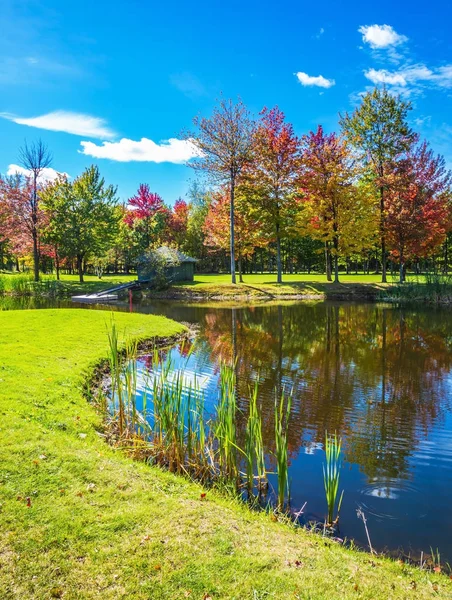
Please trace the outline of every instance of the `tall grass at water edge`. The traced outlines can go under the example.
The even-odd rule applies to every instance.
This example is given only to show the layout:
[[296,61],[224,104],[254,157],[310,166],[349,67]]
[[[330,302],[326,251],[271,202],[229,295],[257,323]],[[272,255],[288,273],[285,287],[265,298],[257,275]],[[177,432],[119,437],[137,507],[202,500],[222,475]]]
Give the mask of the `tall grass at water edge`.
[[58,295],[61,285],[52,275],[41,275],[39,281],[35,282],[31,273],[18,273],[13,275],[0,274],[0,295],[6,294],[16,296],[54,296]]
[[[138,387],[136,362],[138,350],[136,344],[126,343],[125,350],[121,352],[117,328],[113,321],[108,332],[111,380],[108,400],[102,392],[98,397],[98,403],[105,415],[115,436],[115,443],[154,463],[179,473],[185,473],[207,484],[217,483],[248,497],[252,502],[257,497],[262,500],[268,489],[267,471],[262,430],[262,421],[258,403],[258,381],[250,390],[243,448],[239,446],[236,427],[238,413],[235,368],[224,364],[220,367],[218,397],[213,415],[207,415],[204,394],[196,376],[188,378],[185,365],[176,367],[170,355],[155,349],[152,356],[152,367],[143,386],[145,391],[140,396],[141,407],[137,410]],[[275,432],[278,491],[278,508],[283,510],[288,489],[288,474],[287,431],[291,402],[291,398],[281,400],[281,405],[277,412],[277,426]]]
[[336,505],[339,488],[340,473],[342,462],[342,440],[335,434],[331,437],[326,431],[325,438],[325,451],[326,463],[323,468],[324,484],[328,511],[327,516],[327,526],[331,527],[337,524],[339,519],[339,514],[343,497],[343,492],[341,493],[337,507],[336,519],[334,513]]
[[407,282],[390,285],[379,293],[378,299],[388,301],[400,301],[425,302],[435,304],[445,304],[452,303],[452,275],[429,273],[415,281],[411,280]]

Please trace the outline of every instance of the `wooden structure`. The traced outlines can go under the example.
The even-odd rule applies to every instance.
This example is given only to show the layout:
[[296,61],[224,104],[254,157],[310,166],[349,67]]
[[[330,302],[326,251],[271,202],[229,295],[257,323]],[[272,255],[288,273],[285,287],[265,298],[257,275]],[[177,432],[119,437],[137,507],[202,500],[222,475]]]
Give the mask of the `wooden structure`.
[[137,262],[137,268],[138,282],[143,283],[152,283],[157,271],[157,262],[163,265],[163,271],[165,276],[169,282],[186,281],[194,281],[194,266],[197,260],[177,250],[162,246],[148,255],[144,255],[139,258]]

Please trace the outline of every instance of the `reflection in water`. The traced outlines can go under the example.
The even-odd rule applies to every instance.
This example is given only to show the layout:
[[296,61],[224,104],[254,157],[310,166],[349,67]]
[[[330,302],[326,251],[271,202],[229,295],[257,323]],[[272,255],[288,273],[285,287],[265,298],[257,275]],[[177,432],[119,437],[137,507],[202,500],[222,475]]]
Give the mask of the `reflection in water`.
[[452,544],[446,529],[452,525],[449,508],[452,478],[452,442],[448,440],[452,422],[450,397],[452,333],[448,311],[416,310],[368,304],[340,304],[320,303],[239,308],[206,308],[177,305],[151,305],[142,309],[166,314],[175,319],[199,323],[200,329],[196,353],[200,367],[216,368],[221,360],[236,362],[240,406],[246,414],[250,383],[259,377],[264,436],[269,456],[274,450],[274,397],[283,390],[293,390],[293,407],[289,430],[290,466],[292,504],[296,509],[307,501],[310,514],[323,519],[325,507],[322,475],[324,431],[337,432],[344,438],[345,461],[341,485],[346,489],[340,521],[344,534],[365,542],[361,524],[355,516],[358,505],[368,513],[373,543],[376,547],[424,549],[438,546],[445,556],[452,557]]
[[[236,362],[240,408],[246,415],[250,384],[258,377],[260,382],[260,405],[267,451],[270,457],[274,449],[274,393],[293,390],[292,413],[289,428],[290,469],[292,505],[296,510],[307,501],[307,514],[323,520],[325,508],[322,472],[324,431],[343,436],[345,458],[340,484],[345,491],[341,514],[341,534],[366,544],[362,523],[356,518],[356,507],[362,507],[367,516],[373,545],[378,548],[425,550],[438,547],[444,559],[452,562],[452,515],[450,509],[452,497],[452,414],[450,398],[452,363],[452,331],[450,314],[447,310],[401,308],[372,304],[331,303],[272,305],[238,308],[192,306],[175,303],[149,302],[133,306],[139,312],[164,314],[174,319],[198,324],[200,328],[195,351],[196,368],[206,373],[215,383],[220,361]],[[126,304],[108,308],[115,310],[129,310]]]

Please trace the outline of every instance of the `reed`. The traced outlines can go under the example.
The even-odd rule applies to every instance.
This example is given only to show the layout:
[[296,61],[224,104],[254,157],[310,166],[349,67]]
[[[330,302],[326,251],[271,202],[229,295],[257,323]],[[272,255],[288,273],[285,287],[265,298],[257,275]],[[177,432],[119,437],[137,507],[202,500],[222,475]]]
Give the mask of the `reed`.
[[339,519],[339,514],[343,497],[343,490],[338,503],[336,518],[334,520],[334,514],[339,487],[340,472],[342,461],[342,441],[335,432],[334,436],[329,436],[327,432],[325,435],[325,445],[326,465],[323,466],[324,485],[326,497],[328,513],[327,520],[327,526],[331,526],[336,525]]
[[292,392],[287,398],[283,392],[278,403],[278,398],[275,399],[275,452],[278,484],[277,503],[277,509],[282,512],[284,508],[286,493],[287,495],[287,502],[289,502],[290,493],[289,486],[288,463],[288,429],[292,400]]
[[219,470],[222,476],[227,479],[237,480],[239,474],[238,463],[238,449],[236,435],[236,415],[237,411],[236,392],[236,380],[234,368],[226,365],[222,364],[220,370],[220,384],[219,397],[216,412],[216,417],[213,428],[214,436],[217,442],[217,450]]
[[262,431],[262,423],[258,408],[258,381],[256,381],[254,387],[250,389],[249,413],[248,418],[245,435],[245,447],[244,451],[246,466],[246,481],[249,499],[252,497],[255,484],[255,477],[257,480],[257,488],[259,495],[265,487],[266,481],[266,475],[265,458]]

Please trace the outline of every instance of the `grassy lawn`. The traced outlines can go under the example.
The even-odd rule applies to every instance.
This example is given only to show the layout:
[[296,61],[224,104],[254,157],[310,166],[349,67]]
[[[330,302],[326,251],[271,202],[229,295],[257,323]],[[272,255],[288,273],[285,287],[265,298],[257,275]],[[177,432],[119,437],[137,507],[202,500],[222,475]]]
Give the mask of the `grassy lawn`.
[[[107,352],[106,328],[111,317],[107,311],[53,310],[0,312],[0,446],[1,464],[0,487],[0,598],[5,599],[161,599],[206,598],[265,599],[395,599],[452,598],[452,582],[445,577],[385,559],[373,559],[365,553],[352,552],[322,538],[274,521],[268,515],[252,513],[232,500],[208,491],[206,500],[201,500],[200,486],[139,462],[134,462],[108,446],[102,437],[100,419],[82,395],[83,381],[92,368]],[[173,335],[183,330],[181,326],[162,317],[116,313],[115,318],[119,331],[138,338]]]
[[[348,275],[340,274],[340,284],[328,283],[324,274],[309,274],[284,275],[282,284],[276,284],[276,274],[272,273],[262,274],[243,275],[243,283],[231,284],[229,274],[196,274],[193,282],[183,282],[174,284],[172,290],[181,295],[225,298],[229,297],[240,296],[258,299],[269,299],[284,296],[310,296],[337,297],[341,295],[354,296],[375,295],[393,283],[397,283],[397,277],[388,276],[388,284],[380,284],[381,276],[377,274],[352,274]],[[97,292],[137,279],[136,274],[122,275],[104,275],[101,279],[93,275],[86,275],[84,283],[80,283],[77,275],[68,275],[62,274],[58,294],[67,296]],[[29,278],[23,274],[0,274],[0,288],[7,292],[12,290],[12,281]],[[46,293],[45,283],[54,280],[54,275],[43,275],[41,292]],[[413,274],[408,274],[407,281],[424,283],[424,279]],[[164,292],[157,295],[166,296],[172,295]]]
[[260,274],[244,275],[243,283],[231,284],[231,276],[227,274],[212,275],[196,274],[193,282],[177,284],[174,289],[185,290],[192,295],[215,296],[220,296],[224,297],[242,295],[254,298],[275,298],[283,296],[322,296],[326,297],[340,294],[357,295],[365,293],[377,293],[386,286],[380,283],[381,276],[373,274],[367,275],[340,275],[340,285],[325,281],[327,276],[319,274],[311,274],[283,275],[283,284],[276,284],[276,274],[270,273],[268,274]]

